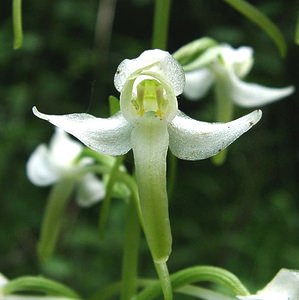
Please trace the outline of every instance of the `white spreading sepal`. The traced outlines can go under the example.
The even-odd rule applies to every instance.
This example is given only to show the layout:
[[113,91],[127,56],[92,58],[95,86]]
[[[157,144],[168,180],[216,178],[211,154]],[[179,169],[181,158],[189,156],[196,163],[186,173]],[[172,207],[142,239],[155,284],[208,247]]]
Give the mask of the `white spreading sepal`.
[[127,153],[131,148],[130,141],[131,125],[126,121],[121,113],[118,113],[109,118],[97,118],[91,115],[83,113],[82,114],[54,115],[47,115],[39,112],[36,107],[33,107],[33,113],[38,117],[47,121],[71,134],[77,138],[87,146],[94,150],[104,154],[113,155],[121,155]]
[[230,79],[230,85],[231,89],[230,91],[231,97],[233,102],[238,105],[244,107],[260,107],[281,99],[286,97],[292,94],[295,90],[293,86],[282,88],[272,88],[266,87],[253,83],[248,83],[241,80],[234,74],[231,72],[229,72],[228,75]]
[[198,160],[210,157],[220,152],[228,146],[244,133],[247,131],[260,120],[262,113],[259,109],[253,112],[233,121],[226,123],[210,123],[198,121],[190,118],[181,112],[178,114],[168,126],[169,134],[169,147],[173,154],[179,158],[189,160]]

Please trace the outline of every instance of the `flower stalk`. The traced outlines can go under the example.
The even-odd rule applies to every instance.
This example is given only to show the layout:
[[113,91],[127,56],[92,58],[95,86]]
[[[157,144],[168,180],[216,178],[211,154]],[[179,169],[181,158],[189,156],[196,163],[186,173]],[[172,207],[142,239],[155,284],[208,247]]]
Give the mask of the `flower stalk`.
[[44,218],[42,223],[40,236],[37,248],[39,260],[43,261],[47,260],[52,254],[55,248],[57,240],[61,227],[63,218],[63,214],[66,206],[74,189],[75,183],[75,179],[65,179],[55,184],[52,189],[48,200]]
[[[216,103],[216,118],[217,122],[228,122],[233,119],[233,114],[234,108],[233,103],[230,98],[229,88],[229,83],[223,77],[223,80],[219,79],[215,84],[214,93],[215,93]],[[212,161],[217,165],[222,165],[224,162],[226,158],[227,154],[227,148],[226,148],[216,155],[212,157]],[[225,74],[219,74],[218,77],[221,78],[221,76],[225,76]]]
[[109,213],[110,206],[112,194],[113,194],[113,187],[115,183],[117,175],[117,174],[122,163],[124,158],[123,156],[118,156],[115,161],[113,166],[110,172],[109,177],[106,188],[106,192],[105,196],[103,200],[103,205],[100,212],[99,219],[99,231],[100,237],[104,237],[105,228],[107,221]]
[[13,48],[16,50],[22,47],[23,39],[22,19],[22,0],[13,0],[12,4],[13,18],[13,27],[14,37]]
[[137,281],[138,259],[138,255],[140,236],[140,228],[138,216],[136,209],[136,206],[131,196],[127,209],[127,215],[125,235],[124,243],[124,248],[122,266],[122,274],[121,295],[120,300],[130,300],[135,295],[137,287]]
[[154,48],[165,50],[167,49],[167,45],[169,22],[169,16],[171,4],[171,0],[156,0],[155,2],[154,21],[153,25],[153,29],[152,48],[156,49]]

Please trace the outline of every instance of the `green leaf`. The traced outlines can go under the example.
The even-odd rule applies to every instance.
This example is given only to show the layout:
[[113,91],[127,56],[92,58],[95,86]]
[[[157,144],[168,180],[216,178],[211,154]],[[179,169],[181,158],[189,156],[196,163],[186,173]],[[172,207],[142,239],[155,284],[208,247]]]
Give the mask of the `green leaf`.
[[255,7],[249,3],[243,0],[223,0],[227,3],[246,17],[254,23],[255,23],[268,34],[269,37],[273,40],[277,47],[280,53],[283,58],[285,56],[287,47],[286,42],[279,28],[265,15],[259,10]]
[[13,0],[12,5],[13,28],[14,36],[14,41],[13,48],[16,50],[22,47],[23,40],[22,21],[22,0]]
[[81,299],[77,293],[68,287],[62,284],[55,281],[38,276],[23,276],[10,281],[4,286],[3,291],[5,295],[22,292],[40,293],[53,296],[61,296],[66,297],[70,299]]
[[204,288],[191,285],[186,285],[176,290],[176,292],[186,295],[191,296],[197,298],[209,300],[211,299],[216,300],[234,300],[235,298],[227,296],[217,292]]
[[[174,290],[196,282],[205,281],[221,285],[232,291],[235,295],[239,295],[246,296],[250,294],[246,288],[235,275],[224,269],[216,267],[210,266],[197,266],[184,269],[175,273],[170,276],[172,286]],[[137,295],[135,299],[138,300],[149,300],[154,299],[161,294],[161,288],[159,283],[154,283],[148,286]]]

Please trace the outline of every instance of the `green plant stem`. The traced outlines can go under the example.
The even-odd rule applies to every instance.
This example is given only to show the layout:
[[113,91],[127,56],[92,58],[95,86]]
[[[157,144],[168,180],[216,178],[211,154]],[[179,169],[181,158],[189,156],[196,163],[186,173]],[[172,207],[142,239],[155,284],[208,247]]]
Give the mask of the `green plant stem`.
[[61,228],[61,224],[63,219],[63,214],[66,206],[69,200],[75,184],[75,179],[66,179],[59,182],[54,185],[50,193],[45,212],[41,228],[40,239],[39,237],[37,252],[38,250],[38,256],[41,261],[48,259],[52,254],[55,248],[56,242]]
[[[227,75],[219,74],[218,75],[218,79],[215,85],[215,89],[214,90],[215,94],[217,111],[216,114],[216,118],[217,122],[228,122],[232,120],[233,116],[233,103],[231,97],[231,95],[227,92],[231,89],[229,88],[231,87],[227,86],[229,84],[226,78],[220,78]],[[226,148],[216,155],[212,157],[212,160],[215,165],[222,165],[225,161],[227,154],[227,148]]]
[[14,39],[13,48],[16,50],[22,47],[23,39],[22,20],[22,0],[13,0],[12,4],[13,24]]
[[153,27],[152,48],[156,48],[164,50],[168,49],[167,48],[168,33],[169,21],[169,16],[171,5],[171,0],[155,0],[154,22]]
[[111,201],[112,194],[113,188],[117,175],[118,171],[119,173],[119,168],[123,161],[124,157],[125,156],[118,156],[116,159],[114,164],[111,170],[109,178],[107,183],[106,190],[105,198],[104,198],[102,207],[100,212],[99,219],[99,231],[100,237],[103,237],[104,235],[105,228],[108,218]]
[[138,216],[135,204],[131,198],[128,205],[127,219],[125,235],[125,240],[123,257],[122,266],[122,276],[121,295],[120,300],[129,300],[135,295],[137,286],[138,260],[138,256],[140,236],[140,228]]
[[167,266],[166,262],[158,262],[160,263],[155,262],[155,267],[160,281],[162,292],[163,290],[163,295],[165,300],[172,300],[173,298],[172,286],[171,283]]
[[[208,281],[214,283],[220,284],[226,287],[230,290],[237,295],[241,295],[246,296],[250,294],[246,288],[239,280],[236,276],[229,272],[223,269],[215,267],[209,266],[196,266],[179,271],[175,273],[170,276],[171,282],[173,289],[175,289],[200,281]],[[135,300],[149,300],[154,299],[160,295],[162,291],[158,282],[149,286],[142,291],[136,296]]]
[[135,206],[135,209],[137,212],[141,226],[143,227],[143,223],[141,214],[141,210],[139,198],[138,189],[136,182],[133,177],[123,172],[119,172],[117,176],[118,180],[124,183],[128,188],[131,192],[131,198],[134,202]]

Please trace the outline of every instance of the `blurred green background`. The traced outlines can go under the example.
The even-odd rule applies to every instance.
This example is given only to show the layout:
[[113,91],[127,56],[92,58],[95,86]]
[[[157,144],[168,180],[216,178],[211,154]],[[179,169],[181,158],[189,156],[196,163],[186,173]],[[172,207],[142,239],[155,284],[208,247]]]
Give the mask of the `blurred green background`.
[[[86,112],[99,116],[108,116],[108,95],[119,96],[113,86],[113,78],[117,65],[125,58],[132,58],[151,46],[153,0],[139,0],[100,1],[66,0],[46,1],[32,0],[23,2],[24,46],[16,52],[12,48],[11,1],[1,2],[0,19],[0,192],[0,271],[10,278],[27,274],[42,274],[71,285],[84,295],[89,295],[108,283],[120,279],[122,245],[125,205],[120,201],[114,200],[105,239],[99,241],[97,227],[100,205],[87,209],[79,209],[73,201],[67,210],[63,232],[55,256],[47,264],[39,264],[36,257],[36,243],[49,188],[34,187],[26,178],[25,169],[26,160],[39,143],[48,142],[53,132],[52,126],[34,117],[30,110],[34,104],[43,112],[58,114],[77,112]],[[208,160],[195,162],[178,161],[177,182],[170,206],[174,243],[169,265],[171,272],[193,265],[210,264],[226,268],[236,274],[254,291],[268,282],[281,267],[299,269],[299,192],[298,188],[299,158],[298,91],[290,97],[263,108],[263,118],[258,124],[230,147],[227,161],[222,167],[216,167]],[[298,0],[268,0],[250,1],[276,22],[285,36],[288,44],[288,55],[283,61],[271,40],[259,29],[220,0],[173,0],[169,36],[169,51],[173,52],[185,43],[203,36],[209,36],[221,42],[229,43],[234,46],[249,45],[255,49],[255,65],[247,80],[270,86],[298,85],[299,71],[298,47],[293,43],[298,6]],[[179,100],[180,109],[199,120],[215,121],[212,94],[201,102],[189,102],[181,96]],[[141,249],[139,270],[141,276],[156,276],[144,240]],[[109,8],[114,18],[112,32],[109,31]],[[129,169],[133,166],[132,156],[128,155],[126,162]],[[241,116],[250,110],[236,109],[236,116]]]

